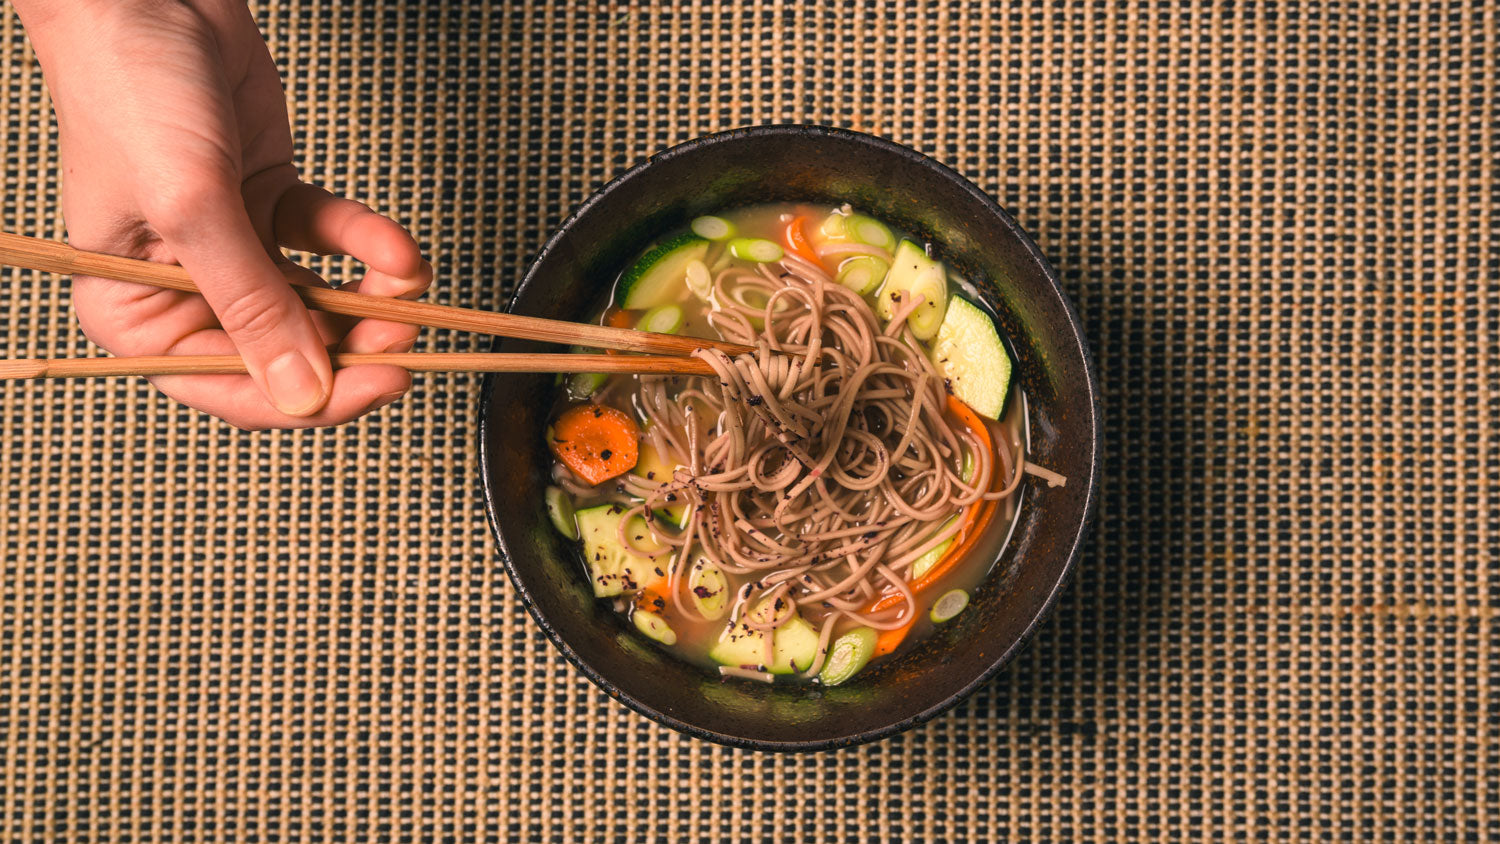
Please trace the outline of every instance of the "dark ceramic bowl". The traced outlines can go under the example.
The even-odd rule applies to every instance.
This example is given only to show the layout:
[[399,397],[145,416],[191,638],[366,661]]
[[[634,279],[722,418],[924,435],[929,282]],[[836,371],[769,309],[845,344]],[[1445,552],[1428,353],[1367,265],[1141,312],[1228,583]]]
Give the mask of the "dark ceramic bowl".
[[[535,259],[510,306],[514,313],[568,320],[584,319],[625,264],[654,238],[700,214],[774,199],[847,203],[934,242],[936,252],[970,278],[991,280],[981,291],[999,315],[1018,356],[1017,376],[1030,401],[1029,436],[1032,459],[1067,476],[1066,486],[1052,489],[1029,477],[1016,532],[968,611],[905,654],[834,688],[727,681],[667,655],[632,630],[592,595],[576,552],[550,526],[542,500],[549,465],[543,435],[555,385],[552,375],[489,376],[480,410],[480,446],[488,513],[507,569],[526,608],[567,659],[609,695],[652,719],[694,736],[730,745],[771,750],[822,750],[882,738],[935,717],[955,704],[1007,664],[1035,631],[1077,559],[1094,498],[1097,433],[1096,386],[1079,320],[1035,244],[991,198],[954,171],[902,145],[850,131],[804,126],[768,126],[714,134],[667,150],[612,181],[578,208]],[[503,339],[495,352],[540,351],[540,344]]]

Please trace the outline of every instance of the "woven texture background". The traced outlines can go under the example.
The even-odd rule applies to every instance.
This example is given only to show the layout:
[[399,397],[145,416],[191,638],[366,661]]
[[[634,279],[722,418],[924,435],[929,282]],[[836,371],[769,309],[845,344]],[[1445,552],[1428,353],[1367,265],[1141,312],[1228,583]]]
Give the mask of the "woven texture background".
[[[1387,841],[1500,839],[1500,520],[1500,351],[1500,25],[1495,4],[1455,2],[1054,3],[1020,10],[989,3],[467,4],[288,2],[255,5],[287,85],[304,174],[407,221],[438,268],[435,301],[498,308],[549,231],[598,184],[656,149],[709,131],[762,122],[815,121],[884,134],[952,164],[1010,207],[1055,263],[1091,334],[1106,400],[1102,497],[1089,551],[1062,606],[1021,660],[946,718],[875,746],[797,759],[733,751],[673,734],[611,702],[564,663],[514,600],[484,523],[476,470],[476,377],[420,376],[415,394],[359,423],[333,431],[247,434],[175,405],[136,380],[3,385],[0,399],[0,840],[631,839],[1119,841],[1184,837]],[[0,18],[0,223],[7,230],[59,238],[55,128],[37,64],[9,9]],[[0,270],[0,352],[9,357],[91,354],[71,317],[66,280]],[[437,332],[418,348],[472,350],[486,341]],[[327,260],[315,264],[340,281],[354,268]]]

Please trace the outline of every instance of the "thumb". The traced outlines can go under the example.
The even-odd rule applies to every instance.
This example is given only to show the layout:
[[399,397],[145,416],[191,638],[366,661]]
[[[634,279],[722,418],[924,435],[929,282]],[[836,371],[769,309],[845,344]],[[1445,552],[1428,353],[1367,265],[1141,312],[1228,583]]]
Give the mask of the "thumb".
[[333,377],[327,352],[305,307],[266,251],[246,211],[239,187],[215,181],[159,199],[161,206],[147,211],[148,221],[194,281],[245,362],[249,373],[262,392],[281,413],[305,417],[320,411],[329,397]]

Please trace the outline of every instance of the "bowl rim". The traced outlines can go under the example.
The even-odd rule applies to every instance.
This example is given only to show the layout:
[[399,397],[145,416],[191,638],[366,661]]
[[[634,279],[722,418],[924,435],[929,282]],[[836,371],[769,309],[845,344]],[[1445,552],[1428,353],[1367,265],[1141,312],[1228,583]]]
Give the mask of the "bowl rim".
[[[661,162],[690,154],[703,147],[750,138],[785,135],[827,137],[874,147],[934,172],[959,186],[995,215],[1041,269],[1043,279],[1062,304],[1072,342],[1076,343],[1082,362],[1089,419],[1088,477],[1082,514],[1072,535],[1059,575],[1042,604],[1020,635],[985,668],[959,690],[917,713],[887,725],[836,738],[795,741],[771,741],[724,734],[672,717],[622,691],[585,661],[539,611],[513,563],[496,515],[497,509],[489,465],[489,409],[496,392],[496,375],[486,375],[482,383],[478,414],[478,463],[487,521],[506,571],[526,611],[567,661],[607,695],[644,717],[690,736],[734,748],[778,752],[813,752],[851,747],[887,738],[928,722],[950,710],[1003,670],[1032,640],[1041,624],[1052,614],[1077,565],[1093,519],[1097,495],[1100,427],[1100,399],[1092,356],[1080,319],[1055,270],[1032,238],[994,198],[956,170],[919,151],[886,138],[852,130],[816,124],[781,123],[735,128],[689,139],[648,156],[604,184],[573,209],[534,256],[504,308],[510,314],[525,291],[538,280],[538,268],[578,219],[641,173]],[[494,338],[492,351],[505,339]]]

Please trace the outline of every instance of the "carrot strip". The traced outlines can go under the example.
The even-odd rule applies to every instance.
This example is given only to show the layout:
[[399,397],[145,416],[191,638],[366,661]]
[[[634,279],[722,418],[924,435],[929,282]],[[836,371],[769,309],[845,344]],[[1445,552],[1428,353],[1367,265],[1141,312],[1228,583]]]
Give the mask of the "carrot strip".
[[589,484],[596,485],[631,470],[638,462],[641,431],[633,419],[618,409],[603,405],[583,404],[564,411],[554,423],[550,449],[572,471]]
[[912,620],[902,627],[881,631],[877,638],[872,656],[880,656],[888,654],[895,650],[904,640],[914,625],[916,619],[914,615]]
[[[998,509],[998,501],[988,500],[971,505],[958,532],[954,543],[941,559],[911,585],[914,593],[924,590],[953,569],[977,543]],[[994,455],[993,442],[985,425],[975,413],[957,398],[950,395],[948,399],[948,410],[979,438],[985,450]],[[1003,490],[1008,479],[1000,477],[1000,461],[995,460],[995,469],[991,477],[990,491]]]
[[667,609],[668,604],[664,591],[656,588],[657,585],[665,588],[664,578],[656,581],[650,586],[644,588],[635,595],[634,603],[637,608],[654,613],[661,614]]
[[604,321],[606,325],[619,328],[634,328],[637,316],[630,311],[616,307],[610,307],[606,312]]
[[[965,511],[953,545],[930,569],[909,585],[914,595],[930,587],[955,567],[977,543],[998,510],[998,501],[981,501],[972,505]],[[983,421],[963,402],[950,395],[947,404],[948,411],[975,435],[984,449],[993,453],[993,441]],[[885,593],[871,604],[865,612],[876,612],[897,606],[904,602],[904,595],[888,586]],[[991,478],[990,491],[1003,490],[1010,479],[1000,477],[996,460],[996,471]],[[877,654],[885,635],[877,640]],[[896,637],[896,644],[905,636],[905,627],[900,637]]]
[[[635,313],[612,305],[606,310],[603,321],[605,325],[617,328],[634,328],[638,317]],[[606,349],[604,353],[614,355],[623,354],[617,349]]]
[[798,216],[789,223],[785,231],[785,239],[788,250],[807,260],[817,266],[821,266],[819,259],[810,245],[805,233],[804,226],[807,216]]

